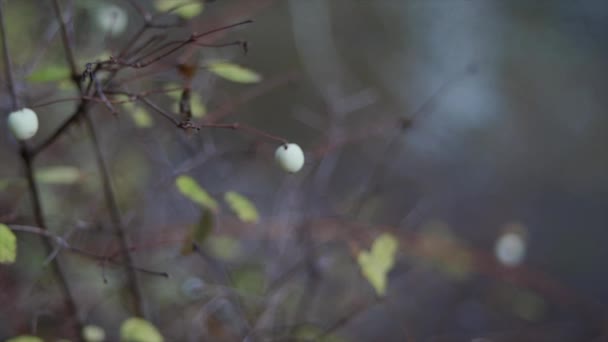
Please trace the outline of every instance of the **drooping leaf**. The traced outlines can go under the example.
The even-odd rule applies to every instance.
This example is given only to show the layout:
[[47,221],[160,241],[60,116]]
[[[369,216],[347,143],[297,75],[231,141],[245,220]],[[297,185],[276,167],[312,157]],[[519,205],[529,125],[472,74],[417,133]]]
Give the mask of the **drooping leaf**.
[[121,342],[163,342],[164,340],[162,336],[156,328],[149,322],[145,320],[140,318],[133,317],[124,321],[121,327],[120,332],[120,338]]
[[21,335],[23,336],[19,336],[11,338],[5,341],[6,342],[42,342],[44,341],[40,338],[35,336],[25,335]]
[[387,277],[388,273],[394,265],[398,242],[392,234],[382,233],[373,243],[370,252],[364,251],[360,252],[357,259],[363,275],[370,283],[375,290],[377,294],[381,296],[385,294],[387,285]]
[[189,19],[197,16],[203,11],[204,7],[203,3],[199,1],[187,0],[155,0],[155,7],[158,11],[163,12],[170,11],[170,10],[185,19]]
[[70,77],[71,70],[67,66],[63,65],[50,65],[36,70],[26,77],[29,82],[38,83],[68,80]]
[[218,203],[209,195],[207,191],[200,187],[198,183],[194,179],[190,177],[185,175],[180,175],[176,180],[176,185],[178,189],[183,195],[187,197],[194,202],[197,203],[203,207],[209,209],[214,212],[217,212],[218,208]]
[[10,228],[4,224],[0,224],[0,263],[7,264],[11,264],[15,262],[16,258],[17,250],[16,237]]
[[209,210],[203,208],[201,216],[198,223],[191,226],[190,230],[183,243],[181,251],[181,255],[187,255],[193,253],[193,242],[202,245],[213,229],[214,222],[214,217],[213,213]]
[[257,223],[259,219],[259,215],[257,211],[255,206],[244,196],[238,193],[233,191],[225,192],[224,199],[230,207],[233,212],[237,215],[240,220],[246,223]]
[[82,335],[83,339],[87,342],[101,342],[105,341],[105,337],[106,337],[104,329],[98,326],[92,325],[88,325],[83,328]]
[[262,79],[261,75],[253,71],[242,66],[227,62],[221,61],[217,61],[215,62],[210,62],[208,65],[208,69],[212,72],[221,77],[228,80],[239,83],[257,83]]
[[79,169],[75,167],[69,166],[51,166],[49,167],[45,167],[38,169],[35,175],[38,182],[49,184],[72,184],[77,182],[81,179],[82,175]]

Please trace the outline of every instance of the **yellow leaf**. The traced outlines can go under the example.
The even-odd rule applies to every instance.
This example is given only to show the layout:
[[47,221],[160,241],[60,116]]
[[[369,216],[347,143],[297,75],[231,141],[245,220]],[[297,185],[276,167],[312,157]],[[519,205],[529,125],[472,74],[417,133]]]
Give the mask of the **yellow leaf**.
[[387,285],[387,279],[388,273],[392,268],[394,264],[398,243],[394,236],[387,233],[383,233],[375,240],[369,252],[365,251],[360,252],[357,259],[359,265],[364,276],[370,283],[375,290],[377,294],[381,296],[385,294]]
[[21,335],[23,336],[14,337],[7,340],[4,342],[42,342],[44,341],[40,338],[35,336],[25,335]]
[[17,250],[16,237],[10,228],[4,224],[0,224],[0,263],[7,264],[11,264],[15,262],[16,258]]
[[256,83],[262,80],[261,75],[251,70],[238,65],[227,62],[219,61],[208,63],[208,67],[210,71],[223,78],[234,82],[241,83]]
[[176,180],[176,185],[179,191],[185,196],[189,198],[189,199],[205,208],[209,209],[215,213],[218,209],[218,205],[216,201],[202,188],[199,185],[194,179],[190,177],[185,175],[180,175]]
[[123,322],[120,331],[120,338],[121,342],[163,342],[164,340],[162,336],[158,331],[152,324],[145,320],[140,318],[132,317]]
[[247,198],[242,195],[238,193],[233,191],[225,192],[224,199],[228,204],[232,210],[238,217],[242,221],[246,223],[257,223],[259,219],[259,215],[255,207]]
[[72,184],[78,182],[81,178],[82,174],[78,168],[70,166],[51,166],[49,167],[40,168],[35,175],[38,182],[49,184]]
[[203,11],[204,7],[203,3],[198,1],[186,0],[155,0],[155,7],[158,11],[162,12],[171,11],[182,17],[182,18],[189,19],[197,16]]

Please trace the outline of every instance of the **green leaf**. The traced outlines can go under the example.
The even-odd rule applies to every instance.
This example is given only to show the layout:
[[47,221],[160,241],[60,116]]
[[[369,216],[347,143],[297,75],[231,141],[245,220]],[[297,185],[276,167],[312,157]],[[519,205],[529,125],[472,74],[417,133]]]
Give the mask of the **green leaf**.
[[52,166],[38,169],[35,175],[38,182],[49,184],[71,184],[75,183],[81,179],[82,175],[79,169],[75,167],[69,166]]
[[234,288],[238,291],[244,294],[256,294],[260,295],[264,292],[265,280],[264,275],[260,267],[255,266],[245,266],[245,267],[232,271],[232,277],[234,284]]
[[152,324],[145,320],[140,318],[133,317],[124,321],[121,327],[120,332],[120,338],[121,342],[163,342],[164,340],[162,336],[158,331]]
[[261,75],[251,70],[238,65],[227,62],[219,61],[215,62],[212,62],[207,65],[210,71],[223,78],[234,82],[241,83],[257,83],[262,79]]
[[93,325],[88,325],[83,328],[82,335],[85,341],[88,342],[102,342],[104,341],[106,336],[103,328]]
[[202,188],[199,185],[194,179],[190,177],[185,175],[180,175],[176,180],[176,185],[178,189],[183,195],[187,197],[194,202],[197,203],[203,207],[209,209],[214,212],[217,212],[218,208],[217,202]]
[[225,192],[224,199],[233,211],[238,217],[242,221],[246,223],[257,223],[259,219],[259,215],[255,207],[247,198],[242,195],[238,193],[233,191]]
[[206,247],[210,254],[217,258],[224,260],[233,260],[238,257],[241,253],[241,247],[239,241],[229,236],[208,236],[206,243]]
[[185,19],[189,19],[197,16],[203,11],[204,7],[203,3],[197,1],[185,0],[155,0],[155,7],[158,11],[162,12],[171,11],[175,13]]
[[21,335],[23,336],[14,337],[7,340],[4,342],[45,342],[40,338],[35,336],[27,335]]
[[293,333],[293,336],[299,341],[307,341],[330,342],[340,342],[344,340],[334,335],[326,335],[322,329],[318,327],[311,325],[306,325],[304,324],[297,327]]
[[206,107],[202,100],[201,96],[195,93],[196,94],[192,94],[191,98],[191,102],[190,104],[192,113],[192,117],[198,119],[203,117],[206,115],[207,111]]
[[360,252],[357,259],[359,265],[365,278],[367,279],[375,290],[377,294],[381,296],[385,294],[386,290],[388,273],[394,265],[396,252],[398,247],[398,242],[395,237],[387,233],[383,233],[377,238],[372,245],[370,252],[364,251]]
[[10,228],[4,224],[0,224],[0,263],[7,264],[11,264],[15,262],[16,258],[17,250],[16,237]]
[[[190,100],[190,108],[192,113],[192,117],[198,119],[204,117],[207,113],[207,109],[200,95],[196,93],[192,93]],[[166,93],[168,96],[175,100],[172,108],[173,112],[179,112],[179,104],[181,97],[181,91],[175,91]]]
[[181,251],[181,255],[187,255],[193,253],[193,243],[195,242],[199,244],[199,245],[203,244],[206,239],[213,230],[214,222],[214,217],[213,213],[209,210],[203,209],[199,221],[196,225],[192,225],[190,230],[184,241]]
[[63,66],[51,65],[52,66],[47,66],[41,69],[38,69],[25,78],[32,83],[38,83],[58,81],[69,79],[71,71],[67,66]]
[[144,108],[138,107],[130,113],[134,122],[137,127],[144,128],[148,128],[153,126],[153,120],[150,114]]

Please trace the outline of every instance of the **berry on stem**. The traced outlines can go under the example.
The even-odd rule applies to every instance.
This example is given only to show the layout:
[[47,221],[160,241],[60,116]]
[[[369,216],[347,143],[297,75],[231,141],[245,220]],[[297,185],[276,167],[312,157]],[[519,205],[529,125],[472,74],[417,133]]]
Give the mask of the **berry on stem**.
[[294,143],[287,143],[278,147],[275,153],[275,159],[281,168],[286,171],[292,173],[298,172],[304,165],[305,159],[303,151],[300,146]]
[[15,137],[20,140],[25,140],[29,139],[35,135],[39,127],[38,118],[35,112],[28,108],[23,108],[13,112],[8,115],[8,124],[9,128]]

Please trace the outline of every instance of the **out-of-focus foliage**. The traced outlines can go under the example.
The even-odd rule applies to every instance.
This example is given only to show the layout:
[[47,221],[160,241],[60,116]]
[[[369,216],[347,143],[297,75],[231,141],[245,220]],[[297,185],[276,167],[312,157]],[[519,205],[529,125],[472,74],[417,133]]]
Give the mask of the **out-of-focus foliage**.
[[257,223],[259,219],[259,215],[257,210],[254,205],[249,199],[242,195],[238,193],[233,191],[229,191],[224,194],[224,199],[230,207],[233,212],[237,215],[240,220],[246,223]]
[[17,244],[16,237],[12,231],[4,224],[0,224],[0,263],[5,264],[11,264],[15,262],[17,254]]
[[204,7],[203,3],[201,1],[189,0],[154,0],[155,7],[158,11],[163,12],[170,11],[186,19],[189,19],[197,16],[203,11]]
[[200,187],[200,185],[191,177],[184,175],[182,175],[177,178],[175,182],[178,189],[182,194],[194,202],[214,212],[218,210],[218,203],[211,197],[207,191]]
[[385,294],[388,280],[388,274],[395,262],[395,257],[398,246],[398,242],[394,236],[384,233],[375,239],[371,247],[370,251],[362,251],[357,255],[357,260],[363,274],[373,287],[377,294],[381,296]]
[[120,338],[121,342],[163,342],[164,340],[162,336],[158,331],[152,324],[147,321],[140,318],[133,317],[124,321],[120,329]]
[[227,80],[239,83],[256,83],[261,81],[262,77],[256,72],[241,66],[229,62],[221,61],[213,61],[215,62],[210,62],[206,65],[210,71]]

